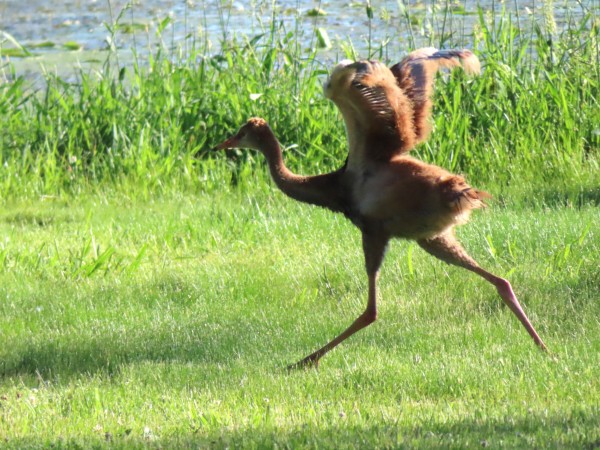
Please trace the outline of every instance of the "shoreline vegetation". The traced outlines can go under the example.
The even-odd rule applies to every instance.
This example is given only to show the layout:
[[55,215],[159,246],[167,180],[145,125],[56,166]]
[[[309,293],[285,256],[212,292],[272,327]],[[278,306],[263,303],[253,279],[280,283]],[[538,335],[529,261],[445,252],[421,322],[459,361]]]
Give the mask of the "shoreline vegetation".
[[[222,42],[220,52],[211,55],[205,42],[184,43],[190,55],[182,60],[162,46],[143,63],[135,59],[129,65],[120,65],[117,51],[110,52],[99,71],[80,70],[72,82],[46,72],[44,87],[32,92],[25,77],[14,75],[0,86],[0,155],[0,198],[5,199],[33,196],[70,194],[98,186],[139,186],[139,191],[157,193],[183,189],[210,191],[226,184],[256,184],[256,156],[243,154],[215,155],[209,149],[251,116],[263,116],[271,122],[282,144],[290,149],[285,154],[292,168],[308,173],[326,172],[343,163],[346,150],[345,132],[335,107],[324,99],[320,88],[329,68],[322,65],[317,47],[307,54],[286,28],[274,16],[267,33],[253,37]],[[544,18],[516,18],[505,12],[494,21],[481,8],[469,42],[483,63],[483,75],[469,81],[455,74],[438,81],[431,139],[417,150],[418,156],[453,171],[465,173],[469,178],[502,189],[514,185],[533,187],[531,191],[554,189],[557,196],[575,204],[598,200],[598,192],[590,192],[597,183],[600,141],[599,81],[600,77],[599,18],[590,12],[578,23],[568,22],[559,33],[551,15]],[[361,56],[385,60],[385,47],[370,45],[371,54]],[[128,22],[123,11],[108,29],[114,34]],[[343,57],[358,58],[351,40],[342,44]],[[452,39],[442,32],[436,46],[453,47]],[[168,34],[166,19],[155,32]],[[555,195],[551,192],[543,192],[540,201]],[[395,55],[387,62],[396,63],[403,55]],[[466,36],[457,36],[456,41],[466,41]],[[582,186],[578,193],[572,181]],[[10,62],[2,70],[11,72]]]

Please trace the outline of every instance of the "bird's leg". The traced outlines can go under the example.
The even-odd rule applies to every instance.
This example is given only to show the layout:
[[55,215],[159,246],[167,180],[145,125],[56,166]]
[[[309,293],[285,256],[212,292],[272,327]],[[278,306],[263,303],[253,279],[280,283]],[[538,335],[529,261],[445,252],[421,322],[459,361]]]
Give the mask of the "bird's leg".
[[479,275],[495,286],[498,292],[505,303],[517,317],[524,326],[537,345],[543,350],[547,350],[545,345],[528,319],[513,291],[510,283],[505,279],[498,277],[491,273],[481,268],[466,252],[450,231],[449,233],[430,239],[419,240],[418,243],[424,250],[447,263],[463,267]]
[[363,247],[368,278],[368,299],[367,306],[364,312],[343,332],[326,345],[294,364],[288,366],[288,370],[303,368],[311,366],[317,366],[320,358],[343,341],[358,331],[374,322],[377,318],[376,295],[376,284],[380,267],[384,256],[388,241],[388,238],[369,236],[363,232]]

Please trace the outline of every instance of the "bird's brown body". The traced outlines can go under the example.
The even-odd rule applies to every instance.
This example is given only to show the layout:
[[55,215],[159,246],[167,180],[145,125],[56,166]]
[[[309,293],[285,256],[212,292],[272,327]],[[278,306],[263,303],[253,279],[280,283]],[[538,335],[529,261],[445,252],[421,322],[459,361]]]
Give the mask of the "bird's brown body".
[[341,182],[348,186],[351,204],[355,205],[355,211],[360,221],[372,224],[389,236],[416,240],[430,238],[445,232],[455,225],[465,223],[472,209],[484,206],[483,199],[486,195],[471,188],[462,177],[450,173],[438,167],[428,164],[406,155],[397,155],[387,162],[372,162],[356,171],[346,170]]
[[463,66],[469,72],[479,71],[478,59],[468,51],[424,49],[412,53],[400,63],[390,69],[376,62],[343,63],[337,66],[324,87],[325,95],[338,106],[345,120],[349,144],[349,156],[343,167],[332,173],[314,176],[298,176],[285,168],[279,143],[264,119],[252,118],[232,137],[216,148],[256,148],[266,156],[273,180],[285,194],[297,200],[341,212],[361,230],[369,285],[367,308],[344,332],[327,344],[290,367],[316,365],[322,356],[348,337],[376,320],[376,282],[388,243],[391,238],[413,239],[427,252],[444,261],[470,270],[494,285],[502,298],[522,323],[537,344],[545,350],[544,345],[523,311],[509,282],[482,269],[465,251],[454,236],[453,227],[466,222],[472,210],[483,207],[489,194],[470,187],[462,177],[408,156],[407,152],[426,138],[429,131],[427,120],[431,106],[430,96],[435,72],[441,67]]

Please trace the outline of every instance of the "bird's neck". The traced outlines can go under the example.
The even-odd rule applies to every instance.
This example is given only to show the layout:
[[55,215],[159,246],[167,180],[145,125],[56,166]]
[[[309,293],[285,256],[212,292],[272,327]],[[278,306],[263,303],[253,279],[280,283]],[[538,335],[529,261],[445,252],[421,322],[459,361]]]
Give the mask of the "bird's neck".
[[290,171],[284,164],[281,147],[277,139],[271,132],[267,135],[263,136],[262,143],[260,150],[266,157],[272,178],[278,187],[287,195],[295,199],[302,201],[302,185],[305,177],[297,175]]
[[340,199],[338,194],[339,188],[339,171],[328,174],[313,176],[303,176],[295,174],[286,167],[283,159],[281,147],[275,136],[271,132],[262,139],[261,151],[266,157],[272,178],[280,190],[288,196],[298,201],[328,208],[334,211],[342,211],[345,207]]
[[367,147],[368,145],[366,137],[368,131],[358,119],[353,115],[349,113],[343,114],[347,136],[349,150],[347,166],[349,171],[358,172],[360,168],[362,168],[367,159]]
[[376,142],[369,142],[370,128],[377,119],[374,114],[364,108],[360,107],[348,99],[336,99],[335,102],[342,115],[345,126],[348,144],[348,154],[347,167],[349,171],[357,173],[368,158],[368,154],[369,143],[372,148]]

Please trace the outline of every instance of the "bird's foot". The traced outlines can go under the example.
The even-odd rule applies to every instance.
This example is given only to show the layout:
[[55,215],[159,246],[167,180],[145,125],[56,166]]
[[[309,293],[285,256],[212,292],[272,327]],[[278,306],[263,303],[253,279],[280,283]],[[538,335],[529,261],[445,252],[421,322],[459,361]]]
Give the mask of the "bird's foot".
[[547,353],[549,354],[550,352],[544,342],[540,339],[539,341],[535,341],[535,342],[539,349],[545,353]]
[[319,362],[319,358],[313,355],[311,355],[291,365],[287,366],[287,371],[292,371],[301,369],[306,370],[310,368],[314,368],[317,369]]

